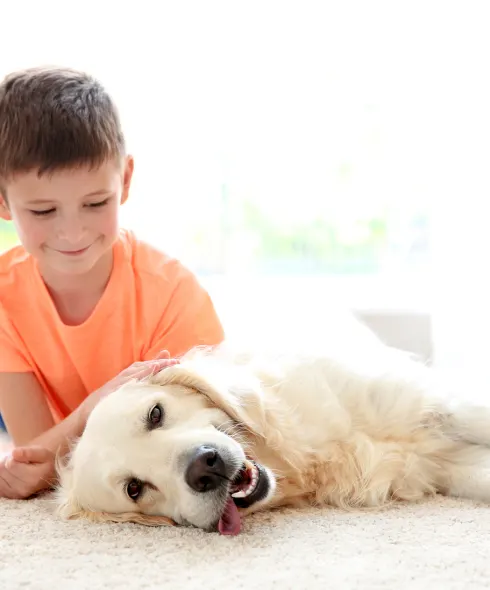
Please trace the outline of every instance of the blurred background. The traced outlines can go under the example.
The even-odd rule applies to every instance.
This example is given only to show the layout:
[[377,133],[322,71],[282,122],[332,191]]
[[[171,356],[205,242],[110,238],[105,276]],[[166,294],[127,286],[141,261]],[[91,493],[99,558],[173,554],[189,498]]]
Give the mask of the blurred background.
[[[225,325],[239,332],[258,325],[280,325],[298,338],[308,338],[328,328],[328,318],[341,304],[361,317],[388,342],[414,352],[450,375],[466,371],[485,380],[490,322],[486,271],[490,237],[487,225],[490,152],[489,13],[488,1],[335,1],[159,2],[95,2],[73,3],[45,0],[2,6],[0,74],[32,65],[53,64],[85,69],[101,79],[117,101],[136,168],[132,196],[121,212],[124,226],[186,263],[209,289]],[[17,243],[12,225],[0,224],[0,250]]]

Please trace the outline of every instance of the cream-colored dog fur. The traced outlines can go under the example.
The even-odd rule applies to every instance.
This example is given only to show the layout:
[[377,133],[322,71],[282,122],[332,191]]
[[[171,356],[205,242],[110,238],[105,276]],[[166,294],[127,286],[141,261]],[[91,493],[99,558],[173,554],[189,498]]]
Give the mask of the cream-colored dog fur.
[[[65,465],[60,466],[59,511],[64,518],[84,517],[94,520],[133,521],[150,525],[175,523],[215,530],[230,493],[231,482],[225,482],[225,492],[197,493],[188,486],[184,477],[190,451],[203,444],[218,448],[238,471],[247,457],[263,467],[261,477],[269,479],[266,497],[240,511],[240,515],[283,505],[326,504],[343,507],[378,507],[394,501],[416,501],[437,493],[490,502],[490,483],[485,478],[484,464],[490,456],[490,413],[487,408],[467,407],[448,401],[446,391],[439,392],[431,370],[372,338],[347,341],[331,337],[320,352],[302,354],[257,352],[239,354],[226,345],[212,349],[195,349],[181,359],[181,364],[164,370],[147,381],[129,383],[100,402],[89,418],[86,429]],[[164,411],[163,424],[150,431],[145,426],[148,414],[157,402]],[[127,496],[127,482],[133,478],[145,483],[144,493],[135,501]]]

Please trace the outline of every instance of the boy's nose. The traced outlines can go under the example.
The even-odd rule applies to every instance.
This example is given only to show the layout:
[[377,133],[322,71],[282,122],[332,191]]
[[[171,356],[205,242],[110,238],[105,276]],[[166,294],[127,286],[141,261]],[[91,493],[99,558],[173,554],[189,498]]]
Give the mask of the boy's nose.
[[83,220],[72,218],[74,219],[66,219],[61,221],[58,230],[58,234],[59,238],[63,240],[72,245],[82,245],[86,233],[86,229],[82,221]]

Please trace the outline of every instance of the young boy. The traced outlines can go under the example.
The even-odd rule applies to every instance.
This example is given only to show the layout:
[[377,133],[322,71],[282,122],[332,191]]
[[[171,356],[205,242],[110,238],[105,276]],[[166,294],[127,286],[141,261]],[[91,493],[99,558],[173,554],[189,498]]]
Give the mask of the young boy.
[[13,222],[22,244],[0,255],[0,412],[16,447],[9,458],[0,461],[0,497],[23,498],[49,486],[54,474],[54,455],[66,452],[70,440],[82,433],[88,415],[99,399],[129,379],[160,370],[193,346],[218,344],[224,333],[211,301],[192,273],[176,261],[136,238],[131,232],[118,229],[119,206],[128,199],[133,169],[133,158],[127,154],[116,107],[100,83],[84,73],[65,69],[41,68],[12,73],[0,85],[0,217]]

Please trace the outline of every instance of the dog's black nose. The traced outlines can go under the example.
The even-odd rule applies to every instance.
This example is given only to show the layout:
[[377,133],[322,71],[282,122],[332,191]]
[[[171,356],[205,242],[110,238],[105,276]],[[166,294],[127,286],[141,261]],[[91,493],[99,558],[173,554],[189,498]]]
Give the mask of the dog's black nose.
[[205,492],[214,490],[225,483],[227,477],[226,466],[218,451],[214,448],[209,446],[199,446],[192,454],[189,459],[189,463],[185,475],[185,479],[188,485],[194,490],[198,492]]

